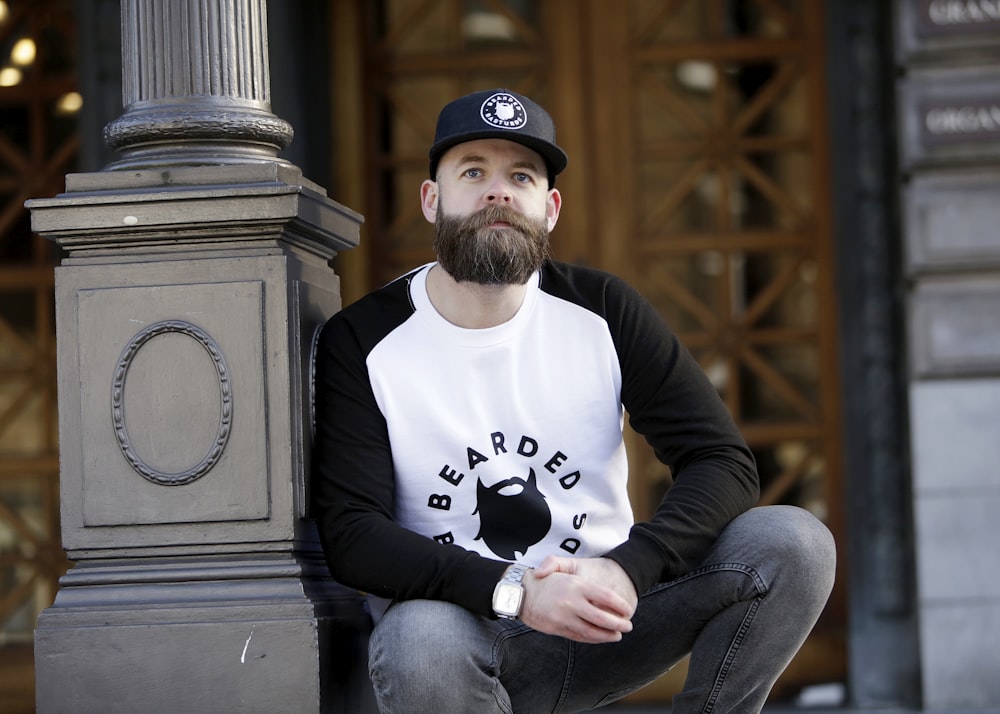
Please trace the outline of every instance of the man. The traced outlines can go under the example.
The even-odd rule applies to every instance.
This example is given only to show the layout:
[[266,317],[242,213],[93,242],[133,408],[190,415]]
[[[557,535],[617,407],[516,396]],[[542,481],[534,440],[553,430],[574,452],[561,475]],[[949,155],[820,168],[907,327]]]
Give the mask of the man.
[[[317,355],[314,493],[326,555],[335,579],[371,594],[375,625],[370,644],[370,673],[381,711],[466,714],[584,711],[611,702],[655,679],[690,652],[689,676],[674,704],[674,712],[756,712],[813,625],[833,587],[834,551],[829,532],[807,512],[791,507],[753,508],[760,493],[753,457],[707,377],[648,303],[620,280],[603,272],[561,264],[548,257],[548,234],[557,223],[562,199],[553,182],[567,164],[548,113],[527,97],[497,88],[459,98],[442,109],[420,198],[425,218],[435,225],[436,262],[413,271],[333,316],[322,332]],[[674,482],[650,522],[632,523],[622,429],[625,414],[672,471]]]

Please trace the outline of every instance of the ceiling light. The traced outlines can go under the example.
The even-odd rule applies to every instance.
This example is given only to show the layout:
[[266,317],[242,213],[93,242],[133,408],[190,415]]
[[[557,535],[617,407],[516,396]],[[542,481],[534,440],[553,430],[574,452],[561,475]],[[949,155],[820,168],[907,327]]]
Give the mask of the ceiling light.
[[56,113],[60,115],[69,115],[77,113],[82,107],[83,103],[82,95],[78,92],[73,91],[65,94],[60,97],[56,104]]
[[12,67],[6,67],[0,70],[0,87],[10,87],[15,86],[21,82],[22,78],[22,73],[19,69]]
[[35,60],[36,54],[36,46],[34,41],[29,38],[22,38],[16,42],[11,51],[11,60],[13,64],[24,67],[29,65]]
[[689,89],[697,91],[710,92],[717,84],[717,72],[715,66],[709,62],[697,60],[688,60],[680,63],[676,69],[677,76],[680,83]]
[[465,15],[462,19],[461,31],[464,37],[471,41],[514,41],[517,36],[516,28],[509,18],[501,14],[492,12],[473,12]]

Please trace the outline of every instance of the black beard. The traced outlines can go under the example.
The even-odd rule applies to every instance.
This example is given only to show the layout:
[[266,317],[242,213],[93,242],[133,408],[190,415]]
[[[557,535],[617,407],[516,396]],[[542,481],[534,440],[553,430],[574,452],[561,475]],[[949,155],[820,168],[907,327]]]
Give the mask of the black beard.
[[[545,219],[529,219],[506,205],[490,205],[466,217],[445,215],[438,205],[434,246],[439,264],[458,282],[470,282],[482,285],[524,285],[549,256],[549,237]],[[508,227],[489,227],[496,222],[506,222]]]

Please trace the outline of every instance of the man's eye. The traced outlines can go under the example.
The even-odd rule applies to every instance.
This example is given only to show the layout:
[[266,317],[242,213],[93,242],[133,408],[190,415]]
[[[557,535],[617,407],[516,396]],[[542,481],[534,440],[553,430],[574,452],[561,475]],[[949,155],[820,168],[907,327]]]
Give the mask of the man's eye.
[[482,170],[477,168],[470,168],[465,171],[465,175],[470,178],[477,178],[482,176]]
[[527,173],[521,172],[517,172],[514,176],[515,181],[522,183],[527,183],[533,180],[531,175]]

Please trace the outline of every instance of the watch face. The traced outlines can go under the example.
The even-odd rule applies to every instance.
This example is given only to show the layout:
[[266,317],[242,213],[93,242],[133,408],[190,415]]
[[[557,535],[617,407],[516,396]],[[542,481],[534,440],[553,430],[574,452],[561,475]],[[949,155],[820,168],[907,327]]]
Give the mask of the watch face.
[[521,587],[513,584],[501,583],[496,590],[494,600],[494,609],[498,614],[511,616],[515,616],[519,613],[523,592]]

